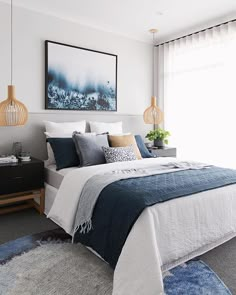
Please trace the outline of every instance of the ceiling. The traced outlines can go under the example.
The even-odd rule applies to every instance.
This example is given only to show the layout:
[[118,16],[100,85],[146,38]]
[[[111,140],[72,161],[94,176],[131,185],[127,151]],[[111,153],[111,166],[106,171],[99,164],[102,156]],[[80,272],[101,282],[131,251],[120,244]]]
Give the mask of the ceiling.
[[[149,28],[159,28],[158,41],[162,41],[212,25],[235,18],[236,18],[236,0],[148,0],[13,0],[13,4],[27,8],[77,22],[81,24],[102,30],[117,33],[135,39],[151,43],[152,37],[148,32]],[[8,0],[0,0],[2,2],[11,2]]]

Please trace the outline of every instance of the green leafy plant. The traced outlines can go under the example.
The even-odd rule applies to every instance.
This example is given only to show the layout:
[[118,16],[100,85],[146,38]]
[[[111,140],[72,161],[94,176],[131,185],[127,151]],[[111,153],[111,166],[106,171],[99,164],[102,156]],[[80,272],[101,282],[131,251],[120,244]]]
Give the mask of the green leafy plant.
[[149,131],[147,135],[146,136],[147,139],[151,141],[158,140],[162,141],[166,144],[168,144],[168,137],[171,135],[170,132],[160,128],[157,128],[157,129]]

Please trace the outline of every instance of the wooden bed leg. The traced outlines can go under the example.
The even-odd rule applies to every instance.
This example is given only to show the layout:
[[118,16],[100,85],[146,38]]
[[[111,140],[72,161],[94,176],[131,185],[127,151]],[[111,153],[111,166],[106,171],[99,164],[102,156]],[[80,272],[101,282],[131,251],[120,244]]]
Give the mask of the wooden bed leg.
[[39,211],[40,215],[44,214],[45,204],[45,190],[43,187],[40,191],[40,204]]

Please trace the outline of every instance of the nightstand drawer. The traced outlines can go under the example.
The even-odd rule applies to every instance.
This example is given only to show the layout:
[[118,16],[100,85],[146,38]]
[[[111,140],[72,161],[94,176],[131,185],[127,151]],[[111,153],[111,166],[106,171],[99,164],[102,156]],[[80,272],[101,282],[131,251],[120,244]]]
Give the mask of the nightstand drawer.
[[44,168],[43,163],[38,163],[31,162],[33,163],[25,164],[21,165],[21,164],[0,167],[0,195],[4,194],[8,194],[20,192],[29,190],[42,188],[44,185]]
[[0,194],[6,194],[23,191],[27,190],[28,184],[27,180],[24,177],[18,176],[10,178],[4,180],[3,184],[1,184],[0,189]]

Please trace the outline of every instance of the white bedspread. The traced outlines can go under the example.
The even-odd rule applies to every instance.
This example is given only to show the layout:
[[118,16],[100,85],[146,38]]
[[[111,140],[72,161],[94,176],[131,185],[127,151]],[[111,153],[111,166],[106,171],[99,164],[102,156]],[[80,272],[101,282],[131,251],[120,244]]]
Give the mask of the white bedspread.
[[[132,229],[126,241],[116,267],[114,274],[114,280],[113,295],[152,295],[163,294],[162,274],[161,269],[167,270],[191,258],[201,254],[226,241],[236,235],[236,184],[196,194],[189,197],[178,198],[167,202],[157,204],[144,210]],[[54,203],[48,216],[64,229],[68,234],[73,234],[73,227],[80,194],[84,185],[89,178],[100,172],[104,173],[118,169],[145,168],[151,164],[155,165],[173,162],[173,158],[156,158],[152,159],[146,159],[128,162],[115,163],[76,169],[65,176],[61,185]]]

